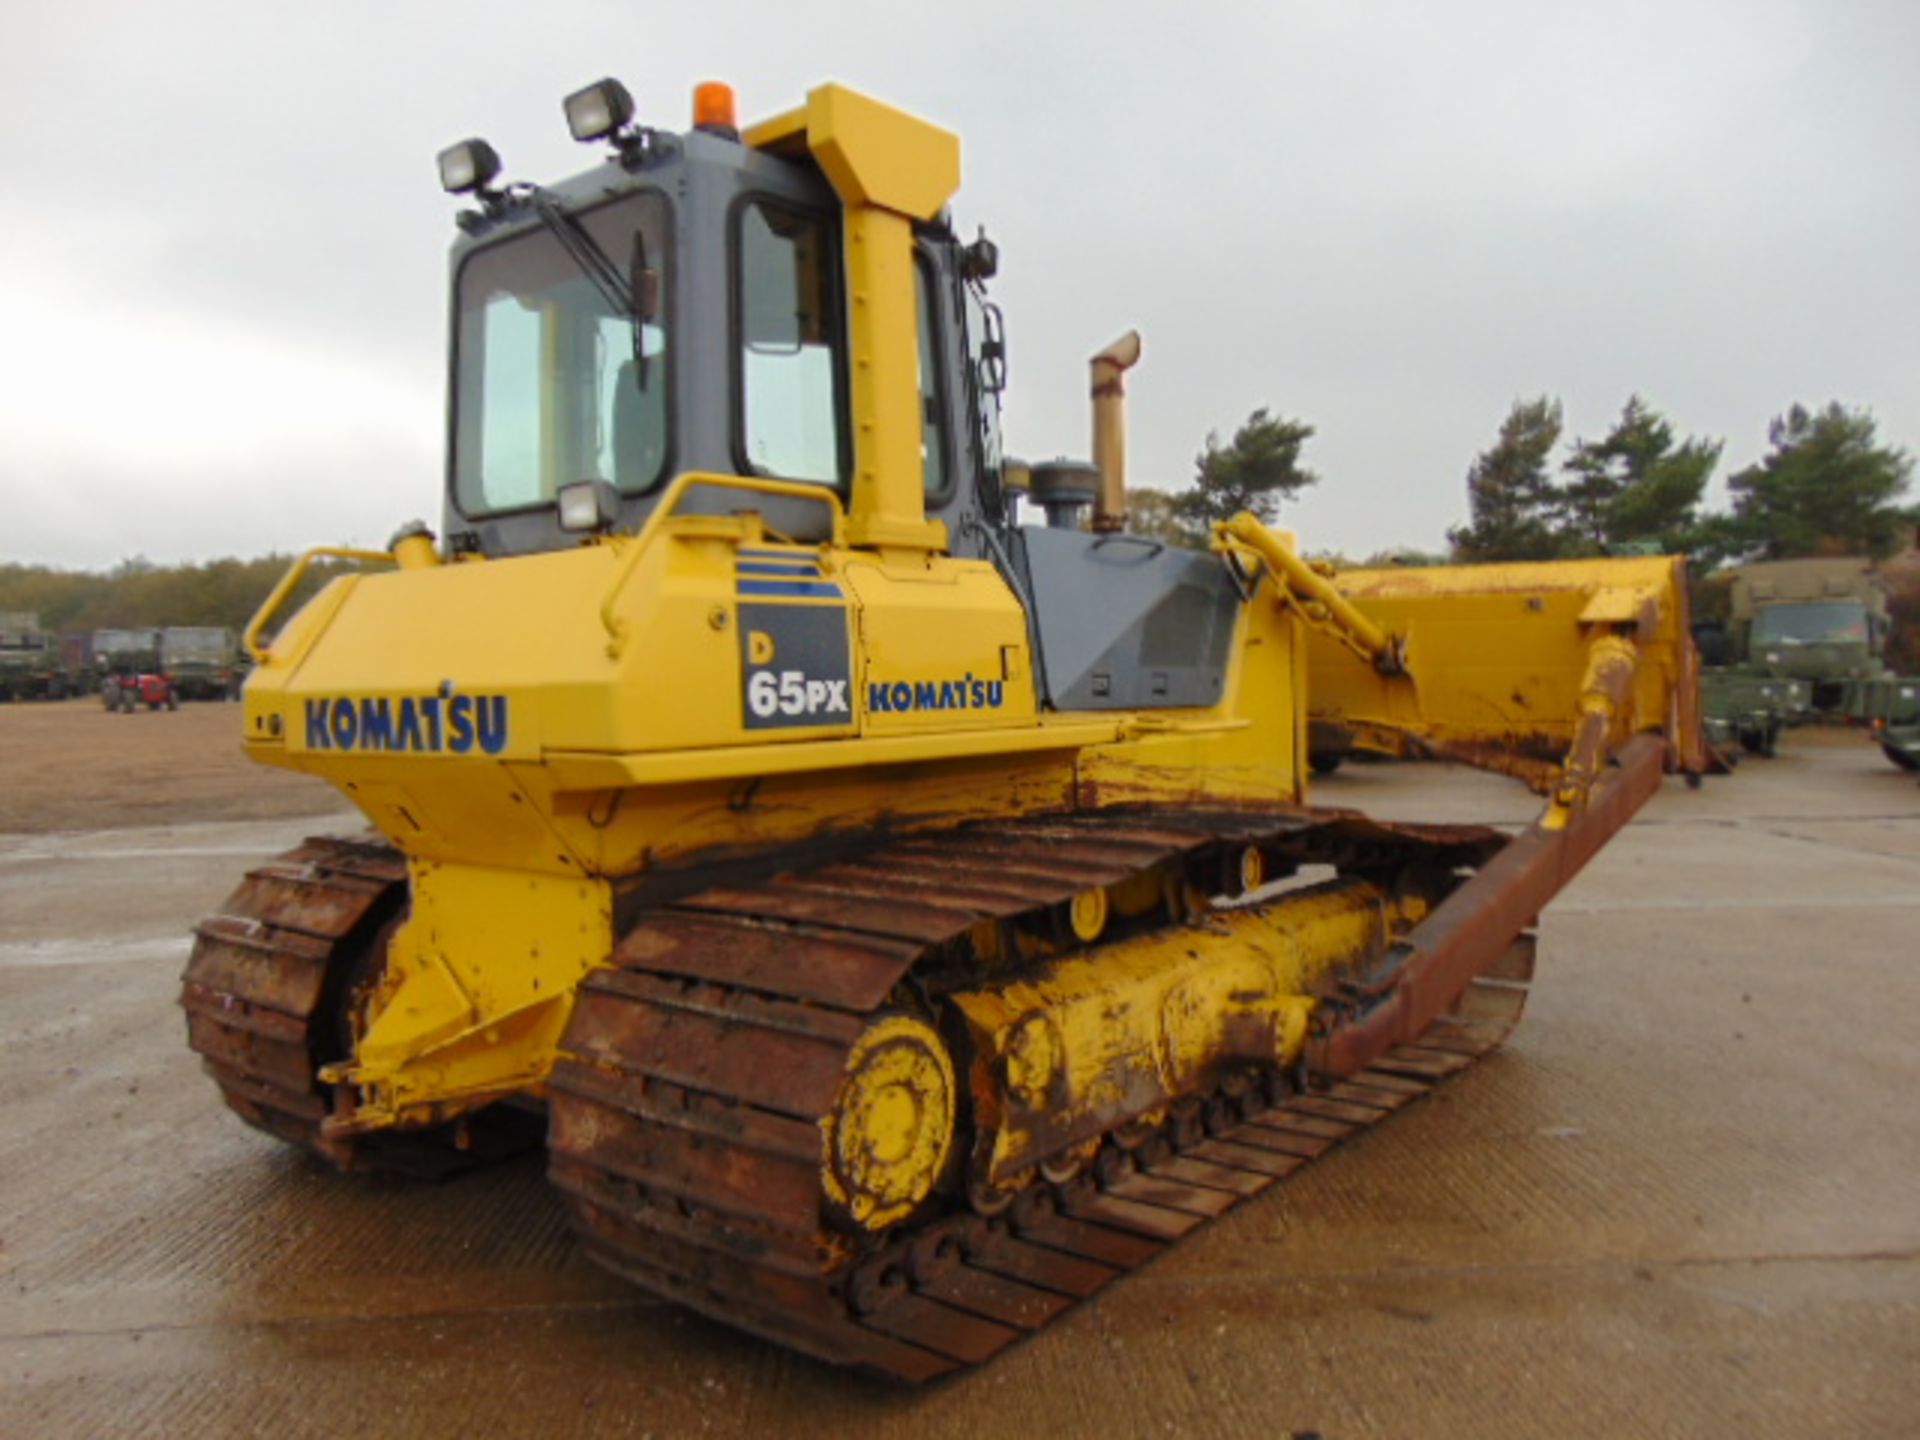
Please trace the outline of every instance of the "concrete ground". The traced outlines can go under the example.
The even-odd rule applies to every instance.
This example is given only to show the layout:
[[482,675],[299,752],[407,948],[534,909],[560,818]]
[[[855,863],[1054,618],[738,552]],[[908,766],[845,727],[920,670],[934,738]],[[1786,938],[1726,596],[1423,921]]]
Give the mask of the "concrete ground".
[[[326,823],[272,818],[137,828],[0,835],[0,1435],[887,1435],[1465,1436],[1910,1436],[1920,1433],[1920,1074],[1910,1027],[1920,1015],[1920,789],[1854,736],[1795,735],[1783,755],[1691,793],[1673,782],[1546,915],[1531,1011],[1506,1052],[1199,1234],[979,1373],[917,1393],[856,1380],[639,1296],[579,1258],[535,1161],[433,1187],[369,1182],[326,1174],[230,1117],[185,1049],[174,995],[189,923],[222,896],[244,864]],[[1531,806],[1517,786],[1461,773],[1355,765],[1317,788],[1320,801],[1437,819],[1520,819]]]

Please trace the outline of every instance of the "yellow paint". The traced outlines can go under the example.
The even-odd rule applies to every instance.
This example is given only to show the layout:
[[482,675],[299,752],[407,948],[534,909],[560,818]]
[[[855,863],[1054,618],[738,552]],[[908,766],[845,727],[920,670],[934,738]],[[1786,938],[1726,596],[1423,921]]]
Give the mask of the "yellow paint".
[[823,1189],[859,1225],[878,1231],[907,1217],[929,1195],[945,1169],[953,1148],[958,1094],[952,1063],[938,1034],[924,1021],[905,1015],[887,1015],[867,1028],[851,1048],[836,1103],[822,1120]]
[[637,536],[629,541],[616,537],[610,543],[622,553],[600,606],[600,619],[609,636],[608,657],[618,659],[632,632],[632,622],[622,612],[630,606],[624,592],[638,566],[661,535],[671,533],[685,537],[706,536],[735,544],[759,544],[762,534],[757,511],[731,517],[682,517],[676,513],[679,502],[690,489],[701,487],[804,499],[827,507],[832,525],[832,544],[841,544],[844,521],[838,497],[820,486],[755,477],[740,477],[685,471],[669,483]]
[[1312,717],[1438,746],[1524,749],[1552,766],[1566,753],[1583,718],[1590,640],[1619,631],[1631,635],[1639,657],[1630,702],[1609,718],[1608,749],[1616,748],[1635,732],[1658,728],[1669,736],[1677,763],[1700,770],[1698,703],[1683,562],[1673,556],[1460,567],[1415,567],[1341,572],[1332,582],[1353,606],[1403,645],[1407,676],[1384,675],[1330,635],[1308,634]]
[[[304,551],[275,585],[242,632],[242,644],[257,665],[272,664],[269,650],[260,642],[264,629],[293,592],[314,560],[321,558],[337,558],[375,564],[392,564],[395,558],[387,552],[362,550],[342,547],[316,546]],[[328,588],[342,587],[342,593],[355,577],[338,577]],[[318,597],[300,613],[310,621],[315,618],[307,613],[317,608]]]
[[747,144],[788,150],[801,136],[842,203],[842,236],[848,304],[848,368],[855,471],[848,534],[855,545],[933,552],[946,548],[944,525],[925,516],[917,355],[917,317],[912,222],[933,219],[960,186],[960,142],[952,133],[839,85],[826,84],[810,92],[805,109],[748,130]]
[[429,531],[417,530],[400,538],[393,546],[392,559],[399,568],[406,569],[430,568],[442,563]]
[[[335,1072],[357,1098],[338,1129],[424,1123],[543,1081],[580,977],[612,954],[614,887],[725,855],[768,851],[833,834],[945,827],[973,819],[1124,804],[1262,805],[1303,799],[1308,715],[1439,745],[1537,740],[1552,766],[1592,708],[1582,689],[1591,639],[1630,630],[1638,659],[1629,699],[1604,715],[1610,745],[1644,729],[1687,730],[1685,594],[1675,560],[1327,574],[1297,560],[1291,536],[1236,522],[1222,542],[1263,564],[1253,602],[1241,608],[1218,704],[1177,710],[1052,714],[1040,706],[1027,615],[993,564],[946,555],[946,536],[923,515],[911,222],[937,213],[958,183],[958,142],[944,132],[830,85],[746,137],[751,144],[818,162],[843,200],[858,474],[845,511],[830,489],[696,472],[674,476],[640,533],[517,558],[439,565],[413,540],[395,554],[317,550],[297,561],[247,631],[259,663],[245,690],[249,756],[330,780],[409,858],[411,900],[356,1053]],[[1347,888],[1095,950],[969,1000],[1024,1105],[1067,1082],[1090,1114],[1147,1115],[1257,1033],[1268,1061],[1296,1056],[1325,969],[1379,941],[1381,897]],[[932,1170],[938,1044],[891,1031],[861,1053],[824,1153],[842,1204],[872,1224],[910,1209]],[[742,634],[741,550],[811,561],[839,595],[790,602],[845,628],[851,713],[789,728],[750,727],[743,703],[745,669],[773,645],[770,631]],[[491,748],[366,749],[335,744],[328,716],[450,716],[454,700],[500,706]],[[1174,880],[1150,873],[1111,888],[1070,918],[1083,937],[1150,916]],[[260,636],[317,554],[396,562],[392,569],[335,580],[261,647]],[[764,496],[801,497],[826,508],[826,542],[800,545],[769,532],[754,509]],[[1017,974],[1047,947],[985,927],[975,937],[983,968]],[[678,503],[694,487],[725,489],[733,515],[680,515]],[[1002,1169],[1027,1152],[1007,1138]],[[1139,1079],[1139,1105],[1118,1092]]]
[[982,986],[950,997],[966,1021],[975,1067],[969,1081],[978,1121],[991,1138],[988,1180],[1004,1186],[1047,1156],[1157,1112],[1174,1099],[1202,1092],[1231,1065],[1290,1065],[1301,1053],[1311,1015],[1334,970],[1375,957],[1388,939],[1425,915],[1425,902],[1415,895],[1392,896],[1361,881],[1338,881],[1265,904],[1214,912],[1200,926],[1165,929],[1047,961],[1003,983]]
[[410,866],[411,913],[394,935],[353,1060],[330,1068],[325,1078],[354,1087],[358,1112],[333,1128],[351,1131],[438,1118],[449,1107],[540,1087],[548,1074],[575,990],[588,971],[604,963],[612,945],[611,897],[606,882],[418,861]]
[[[957,736],[962,732],[989,729],[999,732],[1036,722],[1039,710],[1024,610],[1017,598],[990,563],[944,557],[855,555],[847,558],[843,573],[859,615],[860,644],[858,684],[865,733],[875,737],[902,734]],[[998,686],[999,704],[956,709],[874,708],[870,703],[873,687],[907,687],[956,682]],[[940,636],[939,644],[929,645],[928,636]]]
[[1244,511],[1215,526],[1216,543],[1221,549],[1246,551],[1266,563],[1308,622],[1354,651],[1359,657],[1383,670],[1398,667],[1396,639],[1345,598],[1326,576],[1298,556],[1291,537],[1266,526],[1255,515]]
[[1075,895],[1069,905],[1069,925],[1075,939],[1084,944],[1091,944],[1099,939],[1105,931],[1111,909],[1107,892],[1100,888],[1093,888]]

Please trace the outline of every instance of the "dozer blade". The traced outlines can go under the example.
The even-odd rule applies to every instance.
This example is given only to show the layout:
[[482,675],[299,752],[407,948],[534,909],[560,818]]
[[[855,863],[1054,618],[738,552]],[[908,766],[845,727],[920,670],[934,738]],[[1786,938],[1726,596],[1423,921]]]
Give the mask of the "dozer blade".
[[1364,656],[1328,626],[1317,627],[1309,639],[1309,715],[1314,727],[1339,733],[1355,747],[1393,754],[1451,759],[1517,776],[1544,793],[1562,781],[1583,728],[1597,708],[1589,682],[1598,642],[1616,642],[1630,650],[1630,673],[1605,700],[1604,727],[1585,759],[1591,769],[1640,733],[1657,732],[1667,743],[1666,769],[1701,774],[1711,766],[1701,722],[1697,656],[1690,633],[1685,564],[1679,556],[1498,565],[1346,571],[1330,578],[1331,588],[1385,637],[1384,647]]

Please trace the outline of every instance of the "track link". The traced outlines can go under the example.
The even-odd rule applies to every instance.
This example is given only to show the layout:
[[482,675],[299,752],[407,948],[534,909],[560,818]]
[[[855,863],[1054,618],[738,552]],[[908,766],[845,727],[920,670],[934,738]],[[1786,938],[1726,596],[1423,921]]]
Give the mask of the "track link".
[[251,870],[215,914],[201,921],[181,985],[189,1041],[230,1108],[249,1124],[341,1168],[432,1178],[532,1147],[540,1141],[537,1117],[487,1111],[463,1126],[344,1139],[325,1134],[324,1123],[334,1106],[332,1088],[316,1078],[319,1067],[344,1055],[347,1043],[340,1014],[357,971],[379,948],[383,931],[405,909],[407,869],[401,853],[373,840],[315,837]]
[[1032,819],[908,839],[862,857],[743,890],[711,889],[650,913],[617,945],[613,965],[585,981],[551,1081],[550,1169],[590,1257],[655,1293],[818,1358],[915,1383],[984,1361],[1202,1225],[1415,1099],[1499,1044],[1520,1014],[1533,955],[1526,939],[1442,1021],[1359,1076],[1302,1092],[1278,1075],[1179,1104],[1161,1127],[1108,1137],[1084,1173],[1029,1184],[1006,1212],[990,1219],[957,1207],[874,1240],[822,1226],[820,1119],[833,1104],[850,1047],[872,1017],[938,968],[946,948],[982,921],[1028,921],[1092,885],[1111,885],[1170,861],[1201,877],[1217,873],[1221,857],[1248,843],[1284,857],[1364,869],[1419,854],[1475,864],[1499,842],[1479,827],[1391,827],[1327,811],[1253,817],[1194,814]]

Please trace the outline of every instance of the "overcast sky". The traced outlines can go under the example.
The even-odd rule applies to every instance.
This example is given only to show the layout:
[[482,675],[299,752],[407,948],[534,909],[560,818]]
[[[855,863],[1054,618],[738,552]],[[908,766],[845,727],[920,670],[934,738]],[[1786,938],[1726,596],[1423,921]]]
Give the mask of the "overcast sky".
[[748,119],[791,106],[818,81],[836,78],[956,129],[964,144],[957,221],[997,238],[1012,357],[1007,446],[1025,457],[1088,453],[1085,357],[1130,325],[1147,349],[1129,387],[1134,482],[1184,485],[1202,440],[1262,405],[1315,426],[1305,457],[1323,482],[1283,516],[1311,549],[1435,548],[1465,513],[1464,472],[1518,395],[1560,396],[1572,435],[1597,437],[1636,391],[1688,433],[1726,440],[1714,486],[1764,451],[1767,420],[1795,401],[1869,406],[1888,440],[1920,452],[1920,3],[1665,0],[1661,3],[910,3],[426,3],[8,0],[0,22],[0,559],[100,567],[139,553],[163,561],[384,538],[404,519],[439,516],[445,257],[454,206],[436,188],[435,151],[468,133],[491,138],[514,177],[556,179],[594,158],[566,138],[560,97],[605,73],[625,79],[648,123],[684,129],[696,80],[731,80]]

